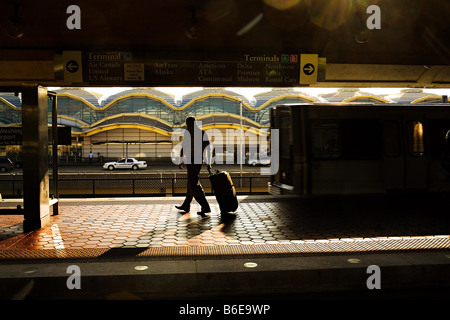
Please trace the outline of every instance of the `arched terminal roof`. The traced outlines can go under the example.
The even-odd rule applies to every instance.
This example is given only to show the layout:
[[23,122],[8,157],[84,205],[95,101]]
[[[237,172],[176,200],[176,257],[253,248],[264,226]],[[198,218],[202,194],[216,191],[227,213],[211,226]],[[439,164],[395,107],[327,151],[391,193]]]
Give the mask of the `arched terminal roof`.
[[115,94],[109,96],[103,101],[102,105],[103,107],[109,105],[113,104],[115,100],[123,98],[124,96],[128,96],[137,95],[142,96],[157,97],[164,100],[171,105],[175,105],[175,96],[171,94],[163,92],[159,90],[152,88],[135,88],[131,89],[126,89]]
[[419,101],[419,99],[422,99],[428,97],[437,97],[441,98],[441,96],[434,94],[424,92],[424,90],[420,88],[417,88],[413,89],[404,89],[402,90],[398,93],[387,96],[389,99],[396,103],[411,103],[414,101]]
[[75,99],[81,99],[85,101],[89,104],[96,108],[100,108],[100,100],[102,97],[102,95],[98,93],[93,92],[80,88],[63,88],[53,91],[59,95],[57,96],[67,96],[72,97]]
[[360,91],[360,89],[352,88],[341,88],[335,92],[323,94],[319,94],[319,97],[327,102],[335,103],[348,102],[380,102],[384,103],[393,102],[387,99],[382,96]]
[[181,102],[179,107],[184,109],[186,105],[189,105],[208,96],[213,97],[228,97],[232,99],[238,100],[242,100],[242,102],[250,106],[252,104],[250,100],[245,96],[236,92],[221,88],[207,88],[200,90],[189,93],[182,96]]

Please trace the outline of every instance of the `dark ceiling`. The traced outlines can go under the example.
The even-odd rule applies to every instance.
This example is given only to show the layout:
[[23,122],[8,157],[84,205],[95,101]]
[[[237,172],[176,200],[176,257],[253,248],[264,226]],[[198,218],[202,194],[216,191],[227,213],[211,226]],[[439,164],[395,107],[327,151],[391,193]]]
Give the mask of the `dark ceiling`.
[[[1,25],[0,48],[20,48],[71,49],[81,50],[90,48],[115,49],[132,48],[142,50],[149,50],[202,51],[208,52],[253,50],[268,51],[296,50],[300,52],[317,53],[334,63],[428,64],[433,65],[448,65],[450,61],[450,1],[446,0],[209,0],[200,1],[184,0],[121,1],[115,0],[102,1],[27,0],[2,0],[0,6]],[[381,10],[381,30],[368,30],[365,21],[371,16],[365,11],[370,4],[377,4]],[[66,11],[71,4],[77,4],[81,10],[81,30],[69,30],[65,24],[70,15]],[[17,26],[24,36],[16,39],[6,35],[13,23],[14,9],[13,2],[19,4]],[[193,22],[197,32],[190,37],[185,34]],[[284,10],[275,8],[290,3],[294,5]],[[244,30],[252,21],[257,21],[254,26]]]
[[[83,50],[136,50],[150,52],[163,57],[170,54],[180,57],[203,55],[217,56],[240,52],[261,52],[265,53],[286,51],[304,53],[314,53],[327,58],[327,64],[370,64],[432,66],[450,66],[450,1],[446,0],[167,0],[96,1],[78,0],[1,0],[0,5],[0,49]],[[381,9],[381,30],[369,30],[365,23],[371,15],[365,12],[373,3]],[[66,20],[72,15],[65,12],[74,3],[81,9],[81,30],[69,30],[66,26]],[[24,35],[15,39],[13,33]]]

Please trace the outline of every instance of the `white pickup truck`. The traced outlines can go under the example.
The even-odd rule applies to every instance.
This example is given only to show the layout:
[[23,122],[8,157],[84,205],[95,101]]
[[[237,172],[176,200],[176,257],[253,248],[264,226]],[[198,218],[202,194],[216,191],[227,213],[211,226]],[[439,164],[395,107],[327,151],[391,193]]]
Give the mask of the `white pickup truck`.
[[138,161],[137,159],[133,158],[123,158],[118,161],[106,162],[103,166],[104,169],[107,169],[111,171],[115,169],[131,169],[135,170],[147,168],[147,164],[146,161]]

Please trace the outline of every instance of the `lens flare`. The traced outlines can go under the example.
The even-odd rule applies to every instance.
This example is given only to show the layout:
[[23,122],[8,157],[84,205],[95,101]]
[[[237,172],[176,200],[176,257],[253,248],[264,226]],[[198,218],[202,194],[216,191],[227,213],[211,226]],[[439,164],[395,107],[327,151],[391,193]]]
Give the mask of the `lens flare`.
[[309,20],[309,15],[308,11],[307,2],[303,1],[283,0],[282,1],[276,0],[264,0],[265,5],[264,10],[264,15],[267,20],[274,26],[286,30],[293,30],[301,27],[306,24]]
[[354,16],[356,7],[354,1],[342,0],[310,0],[309,3],[309,7],[311,22],[320,27],[331,31],[338,28],[347,22],[351,21],[352,17]]
[[278,10],[286,10],[291,8],[297,5],[301,0],[264,0],[264,2],[265,4]]

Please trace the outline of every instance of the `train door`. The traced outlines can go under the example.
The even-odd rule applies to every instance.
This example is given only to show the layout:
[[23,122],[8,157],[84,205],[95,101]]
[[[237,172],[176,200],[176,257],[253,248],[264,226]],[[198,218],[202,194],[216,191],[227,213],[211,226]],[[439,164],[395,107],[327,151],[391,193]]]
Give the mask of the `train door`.
[[423,118],[418,117],[414,118],[410,117],[394,117],[396,118],[384,119],[383,124],[383,161],[385,189],[390,190],[424,189],[428,187],[427,179],[428,173],[428,162],[424,142],[425,122]]
[[405,167],[404,162],[402,140],[403,142],[402,123],[399,119],[392,118],[383,120],[383,169],[385,189],[389,191],[392,190],[399,190],[404,189],[405,185],[404,181],[405,173]]

